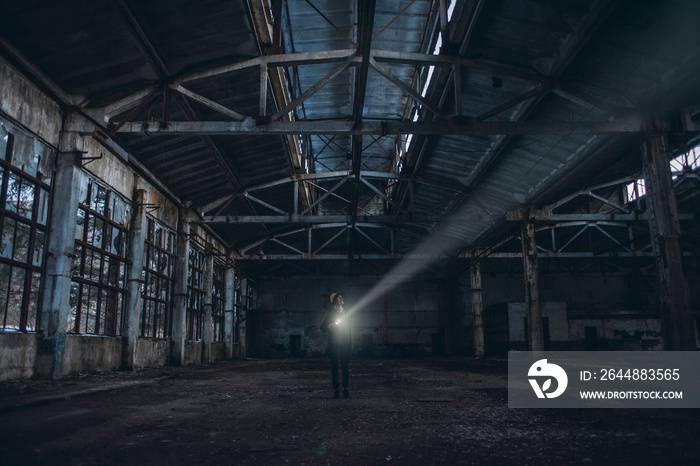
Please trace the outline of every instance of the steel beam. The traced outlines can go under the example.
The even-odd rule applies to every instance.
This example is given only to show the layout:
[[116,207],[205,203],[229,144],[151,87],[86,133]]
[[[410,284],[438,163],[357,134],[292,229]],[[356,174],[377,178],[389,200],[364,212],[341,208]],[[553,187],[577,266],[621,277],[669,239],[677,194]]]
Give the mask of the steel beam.
[[436,106],[431,104],[429,100],[423,97],[410,86],[405,83],[382,66],[378,64],[375,60],[370,59],[369,65],[382,76],[390,82],[427,108],[431,110],[434,114],[443,118],[449,118],[449,116],[443,112]]
[[255,67],[259,67],[263,64],[270,66],[295,66],[312,64],[342,62],[347,60],[355,55],[355,49],[345,49],[341,50],[335,50],[315,52],[305,52],[263,56],[237,62],[201,71],[184,74],[178,77],[176,81],[183,83],[216,76]]
[[481,121],[488,119],[525,101],[534,97],[538,97],[551,89],[551,87],[541,85],[522,95],[516,97],[503,104],[496,107],[476,117],[476,120]]
[[473,261],[470,271],[472,305],[473,319],[473,331],[474,357],[483,357],[485,354],[483,317],[482,282],[481,265],[481,261]]
[[[357,54],[362,59],[356,72],[355,77],[353,100],[353,127],[363,126],[363,117],[369,68],[371,59],[370,54],[376,4],[376,0],[357,0],[358,23],[357,34]],[[355,178],[352,182],[349,211],[353,224],[357,220],[359,199],[360,177],[362,162],[362,149],[363,145],[362,134],[353,134],[351,143],[352,151],[352,164],[351,168]],[[353,243],[351,240],[348,253],[350,258],[353,254]]]
[[542,312],[539,294],[539,286],[538,284],[539,276],[537,252],[537,245],[535,235],[535,226],[534,219],[530,218],[525,218],[522,223],[522,231],[521,235],[522,243],[522,253],[524,273],[525,291],[525,301],[527,321],[527,339],[529,351],[544,351],[543,325]]
[[[653,258],[653,252],[637,251],[635,252],[603,253],[598,254],[591,252],[570,252],[566,253],[548,252],[538,252],[538,258],[559,259],[608,259],[631,258]],[[247,261],[298,260],[347,260],[347,254],[319,254],[315,253],[291,254],[252,254],[237,255],[235,259]],[[408,254],[392,253],[378,254],[356,254],[353,259],[376,260],[398,260],[402,259],[413,260],[439,259],[444,260],[451,260],[456,258],[465,259],[466,255],[453,256],[436,254]],[[486,258],[491,259],[522,259],[522,252],[502,252],[489,254]],[[686,252],[685,257],[691,257]]]
[[324,77],[291,102],[271,117],[272,120],[278,120],[290,112],[303,103],[325,86],[333,79],[352,65],[354,60],[350,59]]
[[654,125],[651,133],[641,145],[644,172],[647,189],[647,203],[652,213],[649,222],[657,267],[664,346],[664,350],[685,351],[697,350],[692,312],[690,303],[689,292],[683,268],[683,259],[680,241],[680,225],[678,219],[677,201],[673,191],[668,155],[668,145],[666,135],[663,131],[659,131]]
[[[287,224],[316,224],[339,223],[347,223],[351,221],[350,215],[315,215],[287,214],[285,215],[266,215],[228,216],[204,216],[199,219],[193,220],[193,223],[208,224],[250,224],[254,223]],[[411,214],[409,215],[369,215],[357,215],[357,223],[380,224],[430,223],[436,223],[445,218],[438,215]],[[475,216],[473,220],[483,220],[483,218]]]
[[[302,254],[254,254],[236,257],[236,260],[246,261],[250,260],[257,261],[282,260],[331,260],[335,261],[342,260],[347,260],[347,254],[311,254],[306,253]],[[448,255],[430,254],[395,254],[391,255],[387,254],[355,254],[353,258],[356,260],[385,260],[389,259],[402,260],[418,260],[423,261],[433,259],[451,259]]]
[[278,135],[295,134],[322,135],[351,135],[355,136],[396,134],[437,135],[487,136],[500,135],[551,135],[556,136],[641,133],[642,129],[640,116],[632,116],[627,118],[610,122],[567,122],[497,121],[489,122],[463,118],[453,118],[449,121],[431,122],[417,122],[390,120],[363,122],[357,126],[351,121],[326,120],[320,121],[279,121],[258,125],[251,119],[230,122],[220,121],[171,121],[167,128],[161,128],[160,121],[140,122],[127,122],[116,132],[124,134],[141,134],[151,136],[194,135],[207,136],[259,135],[274,134]]
[[320,10],[309,0],[304,1],[335,30],[342,37],[351,44],[356,45],[349,36],[336,25]]
[[170,88],[175,90],[180,93],[218,112],[235,120],[241,121],[249,118],[224,106],[191,91],[185,88],[179,83],[170,84]]

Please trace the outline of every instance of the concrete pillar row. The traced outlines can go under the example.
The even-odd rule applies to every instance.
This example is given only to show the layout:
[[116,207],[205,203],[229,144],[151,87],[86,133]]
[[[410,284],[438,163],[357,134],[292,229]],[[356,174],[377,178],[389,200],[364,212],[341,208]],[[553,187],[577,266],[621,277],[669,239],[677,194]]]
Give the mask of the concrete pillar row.
[[213,319],[212,314],[213,292],[213,274],[214,258],[213,254],[208,252],[205,257],[204,268],[203,286],[205,291],[203,306],[203,312],[204,316],[202,342],[202,362],[212,362],[211,352],[213,336]]
[[484,337],[483,316],[482,282],[481,265],[481,261],[473,261],[470,271],[473,320],[473,333],[474,353],[475,357],[483,357],[485,354]]
[[128,259],[130,263],[127,280],[126,311],[124,317],[124,332],[125,340],[123,356],[123,367],[128,370],[133,370],[137,363],[136,359],[138,339],[140,335],[141,313],[143,307],[142,288],[143,282],[142,278],[145,258],[145,242],[147,234],[146,217],[146,191],[142,189],[134,190],[132,205],[132,219],[129,234]]
[[185,365],[185,344],[187,335],[186,316],[186,312],[188,292],[188,275],[190,244],[189,242],[190,230],[190,225],[185,209],[181,208],[179,212],[177,249],[176,253],[174,271],[173,315],[172,336],[172,349],[171,358],[173,365]]
[[523,220],[521,232],[522,246],[522,252],[524,267],[525,297],[525,302],[527,321],[527,334],[528,350],[533,351],[544,351],[544,343],[543,324],[541,304],[539,294],[539,276],[537,250],[537,245],[535,235],[534,207],[531,206],[528,213]]
[[41,294],[42,298],[38,320],[39,354],[37,372],[39,376],[58,378],[63,377],[66,333],[69,317],[70,305],[71,271],[80,192],[82,136],[73,132],[61,132],[56,170],[53,182],[53,193],[47,245],[45,271]]
[[664,347],[668,350],[688,351],[697,349],[692,312],[690,304],[688,287],[684,273],[680,238],[681,234],[676,199],[673,190],[673,182],[669,159],[666,133],[657,121],[649,120],[649,133],[641,145],[644,175],[649,209],[651,213],[649,221],[659,282],[659,289]]

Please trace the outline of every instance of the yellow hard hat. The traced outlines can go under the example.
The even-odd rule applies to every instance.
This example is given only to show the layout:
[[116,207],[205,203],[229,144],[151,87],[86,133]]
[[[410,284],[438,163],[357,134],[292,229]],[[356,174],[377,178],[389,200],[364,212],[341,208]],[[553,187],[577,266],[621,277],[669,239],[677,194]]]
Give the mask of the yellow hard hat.
[[339,293],[332,293],[330,296],[330,302],[333,303],[335,298],[338,294]]

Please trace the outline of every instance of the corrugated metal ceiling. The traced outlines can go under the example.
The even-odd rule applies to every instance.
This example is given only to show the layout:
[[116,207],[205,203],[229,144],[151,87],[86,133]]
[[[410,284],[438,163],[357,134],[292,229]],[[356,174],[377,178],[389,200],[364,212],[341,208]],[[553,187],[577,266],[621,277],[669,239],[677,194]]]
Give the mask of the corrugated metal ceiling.
[[[444,35],[441,55],[472,60],[459,68],[462,117],[492,122],[606,122],[632,110],[671,109],[700,101],[697,76],[700,53],[700,4],[689,0],[668,1],[508,0],[493,1],[459,0]],[[351,215],[354,198],[360,216],[397,216],[373,228],[354,226],[352,217],[340,225],[234,223],[209,225],[234,248],[244,248],[268,238],[255,250],[263,254],[326,253],[341,254],[408,253],[437,228],[454,241],[455,251],[473,247],[504,228],[504,214],[533,202],[549,203],[593,180],[604,180],[639,171],[639,161],[630,155],[638,141],[630,135],[483,134],[416,137],[401,161],[405,179],[367,178],[369,184],[348,182],[309,212],[326,215]],[[183,0],[134,1],[74,0],[61,2],[32,0],[0,4],[2,38],[66,92],[83,97],[84,109],[97,109],[156,84],[168,83],[189,71],[201,71],[277,52],[259,29],[261,18],[275,23],[268,0],[190,2]],[[296,136],[159,136],[119,134],[118,140],[170,189],[196,208],[212,204],[211,213],[234,216],[260,216],[299,212],[338,183],[339,178],[307,180],[304,185],[311,195],[304,205],[294,206],[291,180],[252,193],[274,210],[243,197],[247,189],[309,173],[352,172],[352,138],[349,134],[301,136],[301,167],[297,167]],[[354,0],[284,0],[280,11],[282,53],[352,50],[358,41],[359,3]],[[377,0],[372,19],[372,51],[432,54],[440,26],[438,0]],[[186,82],[188,90],[261,123],[280,108],[280,89],[269,86],[265,118],[257,113],[260,99],[258,66]],[[362,71],[362,56],[296,109],[294,119],[310,121],[352,121],[357,77]],[[413,108],[420,108],[418,122],[445,122],[370,67],[363,105],[362,120],[411,121]],[[393,174],[404,135],[378,134],[356,138],[363,145],[361,172]],[[280,85],[292,100],[340,66],[339,62],[285,66]],[[231,117],[173,91],[170,121],[231,121]],[[450,116],[456,112],[452,67],[436,69],[425,98]],[[420,92],[428,73],[428,66],[383,61],[380,65],[405,84]],[[159,94],[135,115],[127,109],[115,119],[158,120],[163,117],[163,96]],[[435,220],[417,221],[420,216],[455,217],[441,228]],[[214,202],[236,195],[230,202]]]

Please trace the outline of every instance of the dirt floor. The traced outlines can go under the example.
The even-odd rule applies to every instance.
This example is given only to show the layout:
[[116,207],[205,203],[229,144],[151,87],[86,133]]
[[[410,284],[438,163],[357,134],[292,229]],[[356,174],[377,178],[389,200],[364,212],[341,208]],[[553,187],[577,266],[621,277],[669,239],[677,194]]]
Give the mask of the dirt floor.
[[333,400],[327,359],[248,360],[189,367],[171,367],[75,376],[58,381],[31,380],[0,383],[0,464],[73,464],[77,465],[136,464],[438,464],[579,464],[583,463],[658,464],[700,464],[700,410],[642,409],[557,410],[507,409],[506,360],[456,358],[395,360],[356,359],[351,362],[351,399]]

